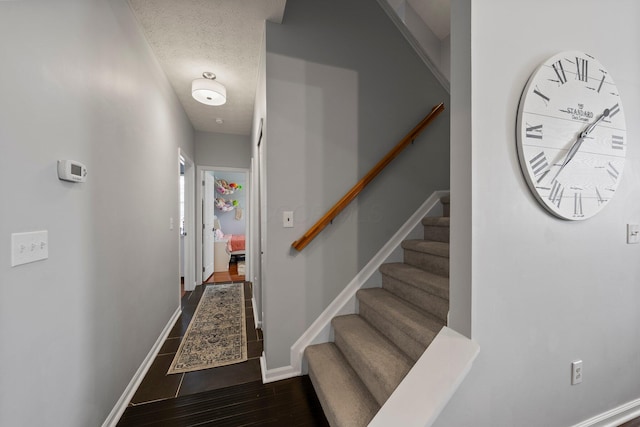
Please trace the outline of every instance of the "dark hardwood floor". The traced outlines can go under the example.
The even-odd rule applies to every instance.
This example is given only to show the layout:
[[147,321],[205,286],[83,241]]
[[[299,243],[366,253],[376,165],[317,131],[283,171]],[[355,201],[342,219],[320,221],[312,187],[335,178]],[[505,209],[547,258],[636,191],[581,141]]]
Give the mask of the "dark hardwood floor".
[[169,399],[127,408],[117,427],[150,426],[215,426],[219,427],[254,426],[301,426],[329,426],[325,418],[308,376],[304,376],[267,384],[260,381]]
[[140,426],[329,426],[308,377],[300,377],[263,385],[259,359],[263,349],[262,331],[254,327],[251,283],[244,282],[248,361],[237,364],[180,374],[167,375],[167,371],[186,331],[206,285],[197,286],[195,290],[185,292],[182,298],[182,313],[173,328],[120,420],[118,427]]

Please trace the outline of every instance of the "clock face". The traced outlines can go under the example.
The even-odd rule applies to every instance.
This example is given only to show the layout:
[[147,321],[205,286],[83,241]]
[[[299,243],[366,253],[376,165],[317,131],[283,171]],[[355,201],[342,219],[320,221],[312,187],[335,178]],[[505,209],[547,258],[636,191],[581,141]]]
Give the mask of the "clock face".
[[554,215],[567,220],[583,220],[595,215],[612,199],[622,175],[626,152],[627,139],[624,113],[619,93],[611,76],[600,62],[590,55],[576,51],[568,51],[556,55],[548,59],[533,73],[526,85],[520,100],[517,118],[517,145],[521,168],[531,190],[541,204]]

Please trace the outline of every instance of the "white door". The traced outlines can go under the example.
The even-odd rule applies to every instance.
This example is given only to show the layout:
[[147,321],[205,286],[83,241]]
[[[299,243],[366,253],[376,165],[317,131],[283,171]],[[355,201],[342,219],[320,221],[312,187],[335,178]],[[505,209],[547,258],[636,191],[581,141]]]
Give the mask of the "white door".
[[214,178],[211,172],[204,171],[203,174],[203,195],[202,199],[203,235],[202,239],[203,245],[202,251],[203,257],[203,273],[202,282],[206,281],[213,273],[214,267],[214,196],[215,185]]

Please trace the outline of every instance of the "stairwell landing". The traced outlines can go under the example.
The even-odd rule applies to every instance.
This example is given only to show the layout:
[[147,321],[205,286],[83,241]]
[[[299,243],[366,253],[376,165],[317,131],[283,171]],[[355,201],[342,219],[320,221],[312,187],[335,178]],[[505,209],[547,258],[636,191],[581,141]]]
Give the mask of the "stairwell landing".
[[331,342],[309,346],[305,351],[310,377],[330,425],[334,427],[349,427],[366,426],[377,413],[446,323],[449,304],[449,196],[441,199],[443,207],[443,217],[423,217],[424,239],[403,241],[404,262],[382,264],[379,269],[382,277],[382,287],[359,290],[356,295],[359,307],[358,313],[333,318],[331,322],[335,339]]

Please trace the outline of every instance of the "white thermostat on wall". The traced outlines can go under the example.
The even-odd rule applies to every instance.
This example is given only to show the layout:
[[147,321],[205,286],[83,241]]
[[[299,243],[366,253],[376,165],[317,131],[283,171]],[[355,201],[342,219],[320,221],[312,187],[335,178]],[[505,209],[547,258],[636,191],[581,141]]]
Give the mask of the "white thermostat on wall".
[[70,160],[58,160],[58,176],[60,180],[75,182],[86,182],[87,171],[86,167],[81,163],[76,161]]

